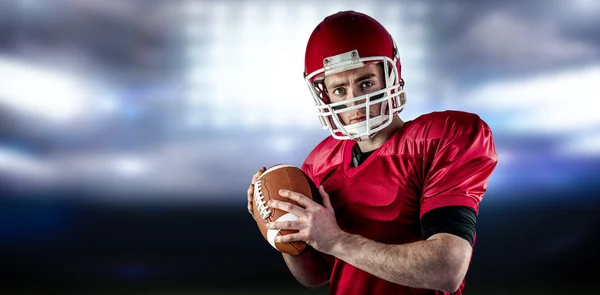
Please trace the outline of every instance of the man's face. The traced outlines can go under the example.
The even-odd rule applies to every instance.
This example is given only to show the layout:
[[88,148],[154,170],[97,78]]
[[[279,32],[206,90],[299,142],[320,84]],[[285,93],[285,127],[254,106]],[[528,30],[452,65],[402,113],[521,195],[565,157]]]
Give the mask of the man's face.
[[[372,63],[360,68],[346,71],[325,77],[324,80],[328,95],[332,103],[338,102],[367,94],[384,88],[385,86],[383,69],[381,65]],[[344,125],[350,125],[366,120],[366,108],[360,108],[354,110],[343,112],[338,115]],[[370,118],[380,115],[381,107],[381,103],[370,105]],[[359,100],[359,101],[348,103],[347,108],[358,104],[364,104],[366,100]]]

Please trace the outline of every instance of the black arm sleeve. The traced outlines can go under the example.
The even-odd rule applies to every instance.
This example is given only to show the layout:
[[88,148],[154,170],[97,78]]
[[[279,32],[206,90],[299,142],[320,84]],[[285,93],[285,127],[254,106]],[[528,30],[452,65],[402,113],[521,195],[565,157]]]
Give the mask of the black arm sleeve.
[[424,214],[421,220],[421,230],[423,238],[426,239],[437,233],[449,233],[463,238],[473,245],[476,228],[476,220],[477,214],[472,208],[464,206],[448,206],[446,207],[436,208]]

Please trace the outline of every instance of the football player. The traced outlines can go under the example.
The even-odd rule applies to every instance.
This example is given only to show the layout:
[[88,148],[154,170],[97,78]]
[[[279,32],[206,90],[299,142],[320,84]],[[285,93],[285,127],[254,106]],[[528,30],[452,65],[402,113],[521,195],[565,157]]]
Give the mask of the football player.
[[[318,185],[323,202],[319,204],[296,192],[280,191],[282,196],[298,202],[300,207],[284,201],[273,201],[267,205],[290,212],[300,217],[297,221],[269,223],[269,229],[291,229],[299,232],[277,237],[276,242],[305,241],[311,246],[299,256],[283,255],[285,262],[296,279],[305,287],[316,288],[329,284],[330,294],[462,294],[465,276],[469,267],[476,234],[476,222],[480,203],[487,188],[487,182],[497,163],[497,156],[490,128],[478,115],[459,111],[433,112],[405,122],[399,116],[406,103],[398,48],[389,33],[379,22],[367,15],[350,10],[327,16],[313,31],[306,47],[304,76],[316,105],[321,123],[332,133],[313,149],[302,165],[302,170]],[[248,190],[248,209],[252,215],[252,186]],[[264,167],[253,176],[252,184],[263,171]]]

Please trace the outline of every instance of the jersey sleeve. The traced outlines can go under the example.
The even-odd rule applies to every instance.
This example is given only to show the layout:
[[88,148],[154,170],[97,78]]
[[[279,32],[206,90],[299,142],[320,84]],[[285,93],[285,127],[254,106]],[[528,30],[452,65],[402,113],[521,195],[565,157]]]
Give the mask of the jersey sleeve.
[[342,158],[342,146],[338,140],[336,140],[329,136],[322,141],[308,154],[301,167],[304,173],[314,182],[317,187],[322,184],[327,173],[331,168],[339,164]]
[[487,124],[477,116],[473,116],[469,120],[457,122],[450,126],[445,126],[444,130],[460,130],[452,134],[445,134],[435,146],[430,146],[430,152],[426,160],[428,168],[424,177],[422,194],[420,202],[420,217],[430,210],[446,206],[467,206],[478,212],[479,205],[487,189],[488,180],[497,164],[497,156],[491,130]]
[[307,177],[308,176],[317,186],[320,185],[316,183],[315,175],[314,170],[315,158],[315,154],[317,151],[316,147],[314,150],[310,152],[304,161],[301,166],[301,169]]
[[312,165],[310,164],[306,161],[304,161],[301,167],[301,169],[304,173],[310,179],[314,182],[315,179],[313,175],[312,169]]

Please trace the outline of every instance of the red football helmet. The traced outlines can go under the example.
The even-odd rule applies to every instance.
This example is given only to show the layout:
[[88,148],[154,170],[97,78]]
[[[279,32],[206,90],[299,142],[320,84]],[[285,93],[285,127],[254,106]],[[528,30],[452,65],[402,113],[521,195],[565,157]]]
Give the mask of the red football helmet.
[[[304,76],[315,102],[319,117],[324,129],[328,128],[334,138],[341,139],[365,140],[373,136],[392,122],[392,118],[402,110],[406,101],[403,89],[404,82],[401,76],[401,66],[398,52],[395,42],[389,33],[378,21],[367,15],[352,11],[344,11],[328,16],[315,28],[310,37],[306,48]],[[332,104],[325,88],[324,80],[326,76],[349,70],[358,68],[371,63],[382,63],[383,67],[386,85],[383,89],[364,95]],[[340,113],[361,108],[367,108],[366,119],[361,122],[349,125],[344,125],[339,118]],[[376,104],[382,104],[380,115],[371,117],[368,111],[369,107]],[[341,108],[339,107],[358,101],[362,102],[351,107]]]

